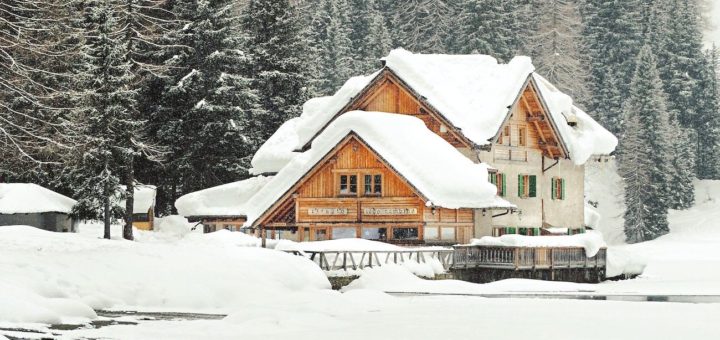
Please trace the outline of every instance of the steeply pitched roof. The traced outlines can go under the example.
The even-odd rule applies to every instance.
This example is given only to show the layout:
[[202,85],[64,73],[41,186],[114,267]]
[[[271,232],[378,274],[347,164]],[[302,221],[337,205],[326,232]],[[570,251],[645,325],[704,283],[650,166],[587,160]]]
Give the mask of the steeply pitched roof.
[[0,214],[36,213],[55,212],[68,214],[77,202],[70,198],[35,184],[29,183],[0,183]]
[[272,177],[258,176],[244,180],[221,185],[190,193],[182,196],[176,200],[175,205],[179,214],[186,217],[197,216],[243,216],[247,214],[249,199],[273,178]]
[[419,195],[426,200],[426,204],[449,208],[510,208],[515,206],[496,196],[496,187],[487,181],[488,176],[485,165],[474,163],[441,138],[428,129],[421,120],[413,117],[388,113],[356,111],[351,111],[342,115],[329,124],[318,137],[313,140],[311,148],[295,157],[265,186],[250,199],[253,203],[248,211],[246,226],[252,224],[278,201],[340,143],[349,135],[354,134],[412,186],[417,190]]
[[[254,173],[276,172],[294,155],[294,151],[305,145],[347,105],[373,83],[384,70],[393,73],[424,101],[462,132],[465,137],[477,145],[488,144],[496,135],[528,80],[536,82],[539,93],[547,104],[551,118],[567,148],[571,159],[577,164],[584,164],[591,154],[607,154],[613,151],[617,143],[617,139],[574,105],[571,98],[561,93],[545,80],[534,72],[534,68],[529,57],[515,57],[507,64],[500,64],[494,58],[484,55],[460,55],[414,54],[401,49],[392,51],[385,59],[386,64],[384,69],[369,76],[352,78],[333,96],[312,99],[305,104],[302,115],[289,121],[282,131],[278,131],[260,149],[252,161]],[[569,115],[577,116],[579,124],[572,128],[566,123]]]

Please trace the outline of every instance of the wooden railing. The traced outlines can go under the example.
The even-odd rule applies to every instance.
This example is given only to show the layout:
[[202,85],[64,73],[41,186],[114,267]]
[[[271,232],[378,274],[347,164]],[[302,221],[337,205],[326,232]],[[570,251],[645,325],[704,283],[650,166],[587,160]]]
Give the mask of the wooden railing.
[[289,251],[294,254],[305,256],[318,265],[322,270],[327,271],[347,270],[351,269],[355,270],[380,266],[387,264],[401,264],[407,261],[412,261],[420,263],[427,263],[436,259],[442,265],[445,270],[451,269],[454,251],[450,249],[424,250],[415,250],[409,249],[407,250],[347,251]]
[[587,257],[584,248],[576,247],[515,247],[454,245],[454,258],[452,262],[452,268],[490,268],[524,270],[531,269],[592,268],[606,266],[606,248],[601,248],[595,256]]

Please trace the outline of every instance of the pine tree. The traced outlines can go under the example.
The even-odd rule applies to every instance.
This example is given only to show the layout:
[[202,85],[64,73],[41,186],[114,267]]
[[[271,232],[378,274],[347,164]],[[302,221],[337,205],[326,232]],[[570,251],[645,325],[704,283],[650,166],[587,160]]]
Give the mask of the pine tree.
[[263,129],[258,131],[260,140],[264,140],[270,137],[284,121],[297,116],[301,113],[301,105],[305,102],[307,94],[308,77],[303,55],[307,48],[305,42],[301,40],[297,23],[298,18],[288,0],[250,0],[242,19],[242,27],[248,35],[245,50],[249,53],[250,64],[246,71],[246,76],[253,79],[251,87],[259,92],[260,96],[259,102],[262,114],[257,117],[256,122]]
[[186,47],[186,49],[168,59],[167,63],[172,71],[160,105],[149,121],[154,139],[169,150],[167,165],[154,171],[162,171],[164,180],[159,185],[160,191],[167,193],[169,206],[162,208],[168,212],[172,210],[170,206],[179,195],[205,188],[242,179],[246,176],[250,158],[257,148],[260,141],[254,132],[262,128],[254,122],[257,112],[258,93],[250,89],[250,80],[242,74],[249,60],[241,50],[243,36],[236,30],[238,18],[232,12],[232,0],[221,0],[202,2],[191,0],[176,1],[174,10],[185,24],[171,35],[167,44]]
[[695,130],[683,128],[678,121],[671,119],[670,125],[672,130],[676,134],[671,141],[672,154],[671,155],[671,170],[669,194],[669,208],[678,210],[690,208],[694,204],[695,198],[694,186],[695,172],[696,137]]
[[[76,196],[81,198],[75,213],[79,215],[92,215],[103,216],[105,224],[105,237],[110,238],[109,225],[114,210],[112,204],[121,198],[125,198],[123,238],[133,239],[132,223],[135,177],[135,162],[142,157],[157,159],[162,155],[161,150],[147,140],[144,129],[145,121],[141,114],[140,101],[141,90],[150,76],[163,70],[148,63],[149,56],[157,45],[154,40],[158,31],[162,30],[166,21],[154,19],[154,11],[159,10],[158,3],[151,0],[89,0],[81,6],[85,14],[84,31],[84,67],[79,86],[83,94],[79,107],[74,114],[74,118],[81,126],[82,135],[86,140],[83,146],[70,155],[67,163],[73,165],[66,170],[66,176],[73,179]],[[120,183],[127,189],[118,197]]]
[[704,66],[697,85],[698,89],[695,91],[699,95],[694,99],[698,102],[695,105],[698,109],[695,121],[695,126],[697,130],[696,171],[698,179],[720,179],[720,108],[717,72],[718,62],[718,50],[714,47],[707,52]]
[[625,233],[628,242],[633,243],[651,240],[668,232],[667,211],[670,204],[671,177],[673,172],[672,163],[674,159],[673,147],[670,140],[670,121],[662,91],[662,86],[656,66],[656,60],[650,47],[646,45],[641,51],[636,61],[637,65],[630,88],[630,94],[623,106],[627,124],[621,140],[621,150],[619,171],[625,182],[625,195],[626,209],[625,216]]
[[309,27],[305,32],[307,42],[309,46],[310,56],[308,66],[312,73],[312,93],[318,95],[328,95],[333,93],[353,74],[353,46],[350,37],[352,33],[349,18],[349,9],[346,0],[322,0],[320,3],[310,7]]
[[450,49],[450,40],[455,33],[455,2],[447,0],[398,0],[385,4],[386,11],[391,11],[391,23],[389,27],[395,46],[404,48],[415,53],[447,53]]
[[467,54],[477,53],[490,55],[506,63],[521,51],[522,38],[525,32],[522,20],[522,8],[516,0],[463,0],[460,4],[460,12],[457,18],[458,22],[458,33],[453,48],[460,53]]
[[119,187],[122,182],[122,173],[119,169],[127,147],[123,137],[126,130],[135,128],[129,113],[126,109],[135,93],[126,86],[131,78],[131,64],[126,58],[126,46],[117,43],[117,31],[118,23],[113,6],[109,1],[95,1],[89,3],[84,7],[86,42],[83,47],[85,72],[80,80],[81,87],[86,92],[78,106],[83,109],[74,112],[74,118],[83,129],[81,135],[85,136],[86,140],[67,161],[66,176],[73,179],[74,196],[78,198],[78,202],[74,208],[74,213],[81,218],[102,218],[104,222],[104,238],[111,238],[110,229],[111,220],[118,217],[122,210],[112,205],[119,194]]
[[590,76],[589,87],[592,97],[588,105],[588,109],[603,126],[615,134],[620,135],[623,130],[623,113],[622,104],[629,91],[630,82],[634,71],[634,57],[638,55],[639,46],[643,45],[644,41],[641,23],[641,7],[637,0],[616,1],[612,0],[586,0],[581,12],[583,16],[584,27],[583,32],[583,44],[586,48],[586,53],[590,61]]
[[536,71],[541,74],[562,91],[572,97],[576,103],[587,103],[590,95],[587,88],[588,74],[580,49],[580,41],[582,29],[577,1],[571,0],[548,0],[539,2],[535,9],[535,26],[529,39],[529,43]]
[[351,6],[350,17],[354,19],[351,22],[351,30],[350,39],[352,43],[352,49],[354,56],[354,70],[353,75],[359,75],[366,74],[379,68],[379,64],[378,60],[389,52],[392,47],[392,40],[389,32],[386,26],[386,22],[378,4],[375,0],[351,0]]
[[694,92],[697,88],[696,83],[702,71],[704,56],[702,52],[702,33],[699,26],[701,20],[695,4],[696,0],[672,0],[669,19],[667,23],[666,38],[659,54],[660,72],[664,85],[664,89],[668,96],[668,107],[671,111],[671,115],[676,116],[682,126],[694,128],[694,121],[698,108],[693,105],[693,97],[698,94]]

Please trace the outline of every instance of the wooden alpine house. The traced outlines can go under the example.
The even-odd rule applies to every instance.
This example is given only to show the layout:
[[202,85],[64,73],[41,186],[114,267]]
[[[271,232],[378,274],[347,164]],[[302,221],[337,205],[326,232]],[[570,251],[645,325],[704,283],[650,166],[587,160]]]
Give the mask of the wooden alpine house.
[[447,244],[466,243],[472,238],[510,234],[538,235],[562,233],[568,234],[584,232],[584,163],[610,154],[618,143],[616,138],[575,105],[572,100],[535,72],[529,57],[516,57],[505,65],[486,55],[423,55],[397,49],[383,59],[383,67],[371,75],[350,78],[333,96],[310,99],[303,107],[302,116],[286,121],[253,157],[251,174],[273,177],[250,193],[237,193],[247,198],[241,206],[227,208],[243,215],[243,230],[250,230],[267,238],[309,241],[356,237],[402,244]]

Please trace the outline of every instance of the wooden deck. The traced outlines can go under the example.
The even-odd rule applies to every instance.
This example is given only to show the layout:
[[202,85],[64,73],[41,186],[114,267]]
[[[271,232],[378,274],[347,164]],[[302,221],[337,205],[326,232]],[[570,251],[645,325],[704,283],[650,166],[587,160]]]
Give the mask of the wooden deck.
[[461,245],[454,248],[453,268],[463,269],[472,268],[487,268],[521,270],[554,269],[589,268],[604,268],[606,264],[607,248],[601,248],[595,256],[587,257],[584,248],[576,247],[512,247],[490,246],[471,246]]

